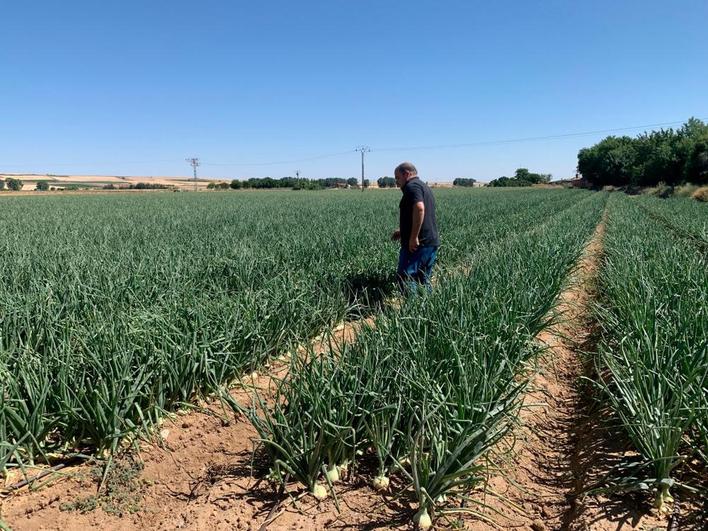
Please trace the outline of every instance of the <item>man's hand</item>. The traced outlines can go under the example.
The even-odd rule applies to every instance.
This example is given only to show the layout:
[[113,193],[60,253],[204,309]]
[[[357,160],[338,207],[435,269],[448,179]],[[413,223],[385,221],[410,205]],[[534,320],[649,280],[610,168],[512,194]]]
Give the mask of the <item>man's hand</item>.
[[401,232],[399,228],[392,233],[391,238],[392,241],[399,241],[401,238]]
[[409,242],[408,248],[411,253],[415,252],[419,245],[419,240],[417,236],[415,236],[411,235]]

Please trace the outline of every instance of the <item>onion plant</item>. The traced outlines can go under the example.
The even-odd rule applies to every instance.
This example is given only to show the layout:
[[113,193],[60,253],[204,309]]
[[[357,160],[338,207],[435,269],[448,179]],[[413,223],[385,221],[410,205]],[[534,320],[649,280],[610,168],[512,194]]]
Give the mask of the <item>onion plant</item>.
[[[631,488],[654,488],[656,507],[662,511],[668,510],[667,502],[672,502],[671,487],[678,483],[676,468],[696,453],[705,460],[705,429],[708,412],[705,406],[708,386],[708,264],[706,255],[693,238],[687,238],[648,216],[645,210],[625,197],[613,196],[605,244],[605,257],[601,272],[601,302],[596,313],[604,331],[598,359],[598,371],[609,374],[600,383],[617,417],[644,461],[643,474],[632,473]],[[678,220],[679,214],[666,214]],[[651,209],[662,208],[652,202]]]

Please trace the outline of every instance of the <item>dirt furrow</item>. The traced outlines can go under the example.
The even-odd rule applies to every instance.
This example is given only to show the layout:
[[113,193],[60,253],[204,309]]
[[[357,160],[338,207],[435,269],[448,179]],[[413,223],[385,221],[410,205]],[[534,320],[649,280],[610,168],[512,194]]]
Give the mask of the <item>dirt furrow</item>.
[[[581,354],[592,337],[590,306],[593,296],[593,288],[601,252],[605,224],[603,219],[598,225],[570,279],[568,287],[560,294],[556,310],[556,324],[539,334],[537,339],[545,349],[538,361],[537,373],[532,378],[520,415],[521,426],[514,434],[513,449],[500,448],[496,460],[500,470],[489,480],[489,491],[496,495],[486,496],[484,512],[503,528],[532,529],[536,530],[568,528],[574,518],[577,503],[574,496],[583,481],[584,465],[579,456],[579,445],[584,444],[582,435],[584,395],[580,379],[586,372]],[[481,521],[475,528],[482,529],[489,525]]]
[[[597,275],[601,257],[606,216],[602,217],[565,289],[560,295],[556,309],[556,324],[539,334],[537,339],[546,350],[540,357],[520,414],[520,426],[506,450],[502,447],[497,454],[495,463],[500,469],[489,480],[489,492],[482,512],[503,529],[602,531],[625,529],[664,529],[667,523],[651,515],[644,501],[628,496],[609,498],[582,495],[592,485],[597,484],[616,462],[631,452],[624,438],[612,432],[606,421],[608,413],[599,407],[591,382],[583,377],[592,377],[592,353],[595,341],[591,306],[594,299]],[[472,529],[489,529],[489,523],[478,521],[472,525]]]

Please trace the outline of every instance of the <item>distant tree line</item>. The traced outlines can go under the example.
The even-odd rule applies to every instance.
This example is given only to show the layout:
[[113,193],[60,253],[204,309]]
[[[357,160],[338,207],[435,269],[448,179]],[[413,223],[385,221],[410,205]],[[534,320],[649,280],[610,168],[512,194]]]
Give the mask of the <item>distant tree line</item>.
[[389,176],[385,176],[378,179],[377,180],[377,184],[379,188],[395,188],[396,186],[395,178]]
[[578,155],[578,170],[584,179],[597,186],[611,185],[616,186],[654,186],[661,182],[670,185],[685,183],[703,184],[708,182],[708,125],[697,119],[692,118],[678,130],[670,129],[644,133],[634,138],[609,136],[592,147],[581,149]]
[[153,183],[138,182],[133,184],[122,184],[117,186],[111,183],[104,185],[101,189],[108,190],[120,190],[133,189],[137,190],[170,189],[174,187],[172,186],[163,184]]
[[467,187],[471,187],[474,186],[477,181],[475,179],[471,178],[456,178],[453,182],[453,186]]
[[488,186],[493,187],[520,187],[531,186],[535,184],[540,184],[547,183],[551,180],[552,174],[545,174],[533,173],[525,168],[520,168],[515,171],[514,177],[503,176],[489,182]]
[[22,190],[23,186],[23,181],[19,179],[11,178],[9,177],[4,180],[0,178],[0,191],[6,188],[12,191],[18,191]]
[[229,189],[230,187],[230,183],[226,182],[221,182],[217,183],[213,182],[211,182],[207,185],[207,189],[222,189],[220,190]]
[[[319,179],[311,179],[292,177],[284,177],[277,179],[268,177],[262,178],[252,178],[245,180],[239,180],[235,179],[227,186],[233,189],[261,189],[290,188],[294,190],[314,190],[330,188],[359,187],[360,185],[359,180],[353,177],[348,179],[335,177]],[[369,181],[365,179],[364,184],[365,188],[369,186]]]

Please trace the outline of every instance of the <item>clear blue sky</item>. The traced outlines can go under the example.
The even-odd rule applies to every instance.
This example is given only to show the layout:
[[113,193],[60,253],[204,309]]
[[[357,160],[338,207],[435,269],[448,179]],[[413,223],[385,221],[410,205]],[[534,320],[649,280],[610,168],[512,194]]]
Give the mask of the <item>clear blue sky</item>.
[[369,177],[391,174],[396,163],[410,158],[426,178],[445,181],[461,175],[485,180],[513,172],[519,166],[565,178],[573,173],[578,149],[606,136],[599,134],[550,140],[441,149],[375,151],[380,148],[459,144],[590,131],[708,117],[708,1],[678,1],[431,1],[341,0],[301,1],[57,1],[3,2],[0,56],[0,172],[81,173],[136,175],[190,175],[185,156],[200,156],[203,176],[243,177],[292,175],[296,168],[311,177],[359,175],[359,155],[353,152],[322,159],[269,165],[244,164],[293,160],[352,150],[358,143],[372,146],[367,165]]

